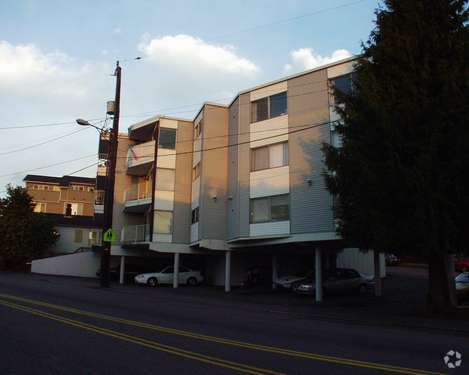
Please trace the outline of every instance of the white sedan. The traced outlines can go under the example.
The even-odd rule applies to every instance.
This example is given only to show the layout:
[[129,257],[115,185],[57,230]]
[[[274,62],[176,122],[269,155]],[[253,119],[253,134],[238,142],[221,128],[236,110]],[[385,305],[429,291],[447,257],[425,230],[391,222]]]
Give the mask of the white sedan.
[[[172,266],[168,266],[159,272],[149,273],[145,273],[137,275],[134,279],[136,284],[146,284],[150,286],[155,287],[161,284],[173,284],[173,279],[174,269]],[[185,267],[179,267],[179,271],[178,280],[180,284],[185,284],[193,286],[197,285],[203,281],[203,277],[199,271],[192,270]]]

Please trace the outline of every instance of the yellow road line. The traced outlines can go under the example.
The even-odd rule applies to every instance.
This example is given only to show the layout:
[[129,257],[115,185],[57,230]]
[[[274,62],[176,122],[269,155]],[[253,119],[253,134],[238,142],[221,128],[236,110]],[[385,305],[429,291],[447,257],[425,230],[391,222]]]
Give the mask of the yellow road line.
[[129,335],[119,332],[90,324],[49,313],[11,302],[0,301],[0,305],[6,306],[11,308],[29,313],[33,315],[49,319],[79,328],[89,331],[112,337],[121,340],[134,343],[145,347],[175,355],[194,360],[208,364],[226,368],[236,371],[256,375],[286,375],[283,373],[248,365],[202,354],[163,344],[150,340],[139,337]]
[[396,373],[414,375],[437,375],[441,373],[424,370],[384,364],[326,355],[293,350],[284,348],[269,346],[212,336],[150,324],[87,311],[78,309],[25,298],[0,293],[0,298],[4,298],[24,302],[31,304],[50,308],[79,315],[105,320],[160,332],[211,342],[219,343],[243,348],[267,352],[288,356],[327,362],[344,365],[367,368]]

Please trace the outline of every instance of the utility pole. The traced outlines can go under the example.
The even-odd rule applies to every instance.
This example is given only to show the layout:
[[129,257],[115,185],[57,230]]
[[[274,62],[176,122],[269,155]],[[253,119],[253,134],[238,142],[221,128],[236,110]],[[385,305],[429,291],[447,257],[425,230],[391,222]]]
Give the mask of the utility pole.
[[111,249],[112,242],[104,242],[104,232],[112,228],[114,195],[115,177],[118,143],[120,109],[121,74],[121,68],[117,60],[114,74],[116,78],[116,80],[113,125],[112,130],[110,133],[110,143],[106,179],[105,203],[104,212],[103,249],[101,260],[101,277],[100,282],[102,287],[110,287],[110,271]]

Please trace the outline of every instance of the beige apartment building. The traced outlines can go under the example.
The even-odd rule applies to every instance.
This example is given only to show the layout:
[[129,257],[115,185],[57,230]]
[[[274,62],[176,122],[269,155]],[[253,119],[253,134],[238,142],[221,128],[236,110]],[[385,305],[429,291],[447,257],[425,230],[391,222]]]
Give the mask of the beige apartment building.
[[53,254],[65,254],[80,250],[88,249],[101,242],[101,236],[103,203],[96,190],[96,179],[76,176],[66,176],[60,177],[36,175],[28,175],[24,178],[25,186],[35,205],[34,211],[48,215],[53,221],[60,236],[57,242],[49,251]]
[[363,254],[356,249],[345,249],[336,233],[333,211],[333,198],[326,189],[323,174],[325,169],[321,148],[324,142],[340,148],[340,139],[333,126],[339,118],[334,109],[337,100],[332,96],[332,86],[344,91],[352,89],[351,79],[355,57],[241,91],[229,105],[205,103],[193,120],[157,116],[130,126],[127,134],[120,135],[115,190],[114,227],[120,234],[119,244],[113,245],[112,254],[121,257],[121,270],[125,269],[125,260],[151,253],[164,257],[175,269],[173,286],[178,287],[178,267],[197,258],[209,284],[223,285],[228,292],[232,285],[243,285],[250,268],[264,269],[271,282],[283,274],[307,272],[319,267],[348,266],[365,273],[373,273],[373,253]]

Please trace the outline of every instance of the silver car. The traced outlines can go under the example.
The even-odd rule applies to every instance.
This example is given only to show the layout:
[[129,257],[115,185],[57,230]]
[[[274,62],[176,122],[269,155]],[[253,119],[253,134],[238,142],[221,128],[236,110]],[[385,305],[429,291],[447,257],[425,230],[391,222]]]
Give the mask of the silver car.
[[[334,271],[325,273],[323,279],[323,293],[333,294],[334,293],[346,293],[344,292],[364,293],[367,289],[367,281],[360,273],[353,269],[342,268],[338,268]],[[315,277],[312,276],[293,286],[294,292],[301,294],[315,294]]]

